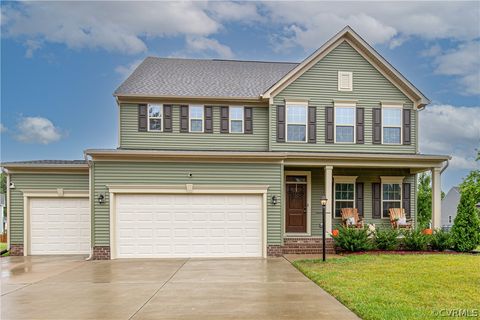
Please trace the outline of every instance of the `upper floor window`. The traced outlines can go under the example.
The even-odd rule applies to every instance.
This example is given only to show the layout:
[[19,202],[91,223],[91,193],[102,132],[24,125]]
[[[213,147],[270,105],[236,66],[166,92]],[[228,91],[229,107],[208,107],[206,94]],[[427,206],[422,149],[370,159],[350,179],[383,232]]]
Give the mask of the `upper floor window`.
[[148,108],[148,131],[162,131],[163,106],[161,105],[149,105]]
[[382,106],[382,129],[383,133],[382,135],[383,139],[383,143],[388,144],[401,144],[402,118],[402,112],[403,108],[396,106]]
[[190,132],[203,132],[204,130],[203,126],[204,122],[204,106],[198,105],[190,105],[189,108],[189,118]]
[[294,142],[307,142],[307,104],[294,103],[290,104],[287,103],[287,110],[286,114],[287,114],[286,120],[287,124],[287,141]]
[[338,74],[338,91],[353,91],[353,73],[351,72],[339,71]]
[[244,131],[244,108],[240,106],[230,106],[229,109],[230,133],[243,133]]
[[356,106],[339,106],[335,105],[335,117],[334,115],[335,123],[335,142],[342,143],[353,143],[355,138],[355,116]]

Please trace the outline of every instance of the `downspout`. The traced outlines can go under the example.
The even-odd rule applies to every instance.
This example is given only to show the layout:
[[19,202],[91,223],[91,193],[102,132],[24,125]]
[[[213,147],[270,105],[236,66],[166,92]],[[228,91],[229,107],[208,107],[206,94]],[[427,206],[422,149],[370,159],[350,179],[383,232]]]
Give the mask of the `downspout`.
[[449,160],[446,160],[446,164],[444,164],[442,170],[441,168],[440,174],[441,174],[448,168],[449,164]]
[[89,261],[93,260],[93,223],[94,219],[92,217],[93,209],[94,207],[91,200],[95,201],[92,198],[92,162],[89,158],[87,154],[85,152],[84,157],[86,162],[87,162],[89,169],[89,197],[91,225],[90,227],[91,229],[90,242],[91,240],[90,252],[89,256],[84,260]]

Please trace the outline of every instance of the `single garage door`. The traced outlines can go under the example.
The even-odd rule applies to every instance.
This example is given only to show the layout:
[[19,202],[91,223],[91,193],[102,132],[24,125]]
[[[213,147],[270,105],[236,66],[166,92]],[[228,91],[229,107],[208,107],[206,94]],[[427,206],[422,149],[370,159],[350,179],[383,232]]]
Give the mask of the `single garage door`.
[[162,194],[160,195],[117,195],[116,200],[116,258],[137,258],[204,257],[262,257],[262,195],[172,195]]
[[88,198],[30,198],[30,245],[29,253],[33,255],[50,254],[88,254],[90,251],[90,234],[91,234],[89,202]]

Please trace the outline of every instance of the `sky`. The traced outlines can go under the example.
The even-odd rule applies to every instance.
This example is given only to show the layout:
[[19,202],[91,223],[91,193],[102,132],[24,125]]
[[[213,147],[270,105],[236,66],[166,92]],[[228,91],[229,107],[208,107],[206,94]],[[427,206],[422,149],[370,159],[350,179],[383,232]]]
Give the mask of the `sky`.
[[117,148],[118,110],[112,92],[146,56],[284,61],[301,61],[347,24],[352,27],[429,98],[432,102],[420,115],[420,152],[427,154],[448,154],[453,156],[448,169],[443,173],[442,186],[444,191],[461,182],[471,169],[480,168],[475,159],[476,149],[480,148],[480,2],[257,2],[11,2],[1,1],[1,111],[0,115],[1,161],[48,159],[81,159],[86,148]]

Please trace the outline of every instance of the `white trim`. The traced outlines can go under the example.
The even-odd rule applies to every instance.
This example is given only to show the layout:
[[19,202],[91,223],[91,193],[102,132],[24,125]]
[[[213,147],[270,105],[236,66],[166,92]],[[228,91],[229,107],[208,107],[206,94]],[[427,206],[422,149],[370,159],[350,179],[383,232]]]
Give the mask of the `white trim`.
[[[306,102],[298,102],[294,103],[286,103],[285,108],[285,120],[286,132],[285,140],[286,142],[295,143],[307,143],[308,141],[308,103]],[[288,111],[289,105],[294,107],[304,107],[305,111],[305,124],[304,122],[305,128],[305,140],[303,141],[289,141],[288,138],[288,127],[289,123],[288,119]],[[295,123],[290,123],[291,124],[298,125],[302,125],[302,123],[293,122]]]
[[[284,221],[283,226],[283,231],[284,237],[299,236],[310,236],[311,234],[311,187],[312,189],[311,182],[311,171],[284,171],[284,184],[287,184],[286,177],[289,176],[306,176],[307,180],[306,184],[307,184],[307,199],[306,226],[306,233],[286,233],[286,206],[284,206],[283,215],[283,219]],[[284,186],[284,194],[281,196],[285,199],[286,189]],[[285,203],[286,205],[286,200]]]
[[[188,119],[189,133],[204,133],[205,131],[204,125],[205,121],[205,105],[193,104],[192,105],[188,105]],[[191,121],[194,120],[202,120],[202,130],[200,131],[192,131],[191,128]],[[201,118],[195,117],[197,118],[192,118],[190,113],[192,108],[193,107],[198,107],[202,108],[202,116]]]
[[7,229],[6,227],[7,235],[7,249],[10,250],[11,226],[10,228],[10,211],[11,213],[10,206],[10,197],[11,199],[10,183],[11,179],[10,172],[7,173],[6,186],[6,198],[7,196],[6,202],[7,208],[6,212],[7,216]]
[[389,219],[390,215],[384,216],[384,205],[383,192],[383,188],[384,184],[398,184],[400,188],[400,200],[386,200],[384,201],[395,202],[400,202],[400,208],[403,208],[403,185],[404,177],[402,176],[381,176],[381,219]]
[[[341,144],[355,144],[356,142],[356,121],[357,123],[356,114],[356,102],[350,102],[344,101],[342,102],[334,102],[334,143]],[[336,111],[338,109],[353,109],[353,140],[350,142],[338,142],[337,139],[336,131],[337,127],[337,120]],[[349,125],[340,125],[342,124],[338,125],[339,126],[349,127]]]
[[[381,134],[382,140],[382,144],[387,145],[402,145],[403,143],[403,105],[399,104],[395,104],[391,103],[392,104],[386,104],[382,103],[382,110],[381,115],[382,119],[381,120],[382,126],[381,130],[382,130]],[[396,109],[400,110],[400,124],[399,126],[387,125],[384,124],[384,117],[385,113],[383,112],[383,108]],[[384,128],[399,128],[400,130],[400,142],[398,143],[385,143],[384,140],[384,136],[385,136],[384,132]]]
[[110,216],[110,241],[111,259],[117,259],[116,244],[116,195],[119,194],[257,194],[263,196],[262,213],[262,257],[266,258],[267,252],[267,218],[268,198],[267,200],[268,185],[220,185],[190,184],[183,184],[179,185],[106,185],[109,190]]
[[[33,198],[89,198],[89,190],[65,190],[61,188],[56,189],[23,189],[24,220],[23,227],[23,231],[24,235],[23,240],[23,250],[24,256],[28,256],[30,247],[29,239],[30,235],[30,199]],[[91,247],[93,234],[90,234],[90,245]],[[89,206],[89,212],[91,209]],[[91,218],[91,211],[90,216]]]
[[381,176],[381,183],[384,184],[393,184],[397,183],[398,184],[402,184],[404,180],[405,177],[403,176]]
[[[150,132],[163,132],[163,126],[164,108],[163,104],[148,104],[147,107],[147,131]],[[159,119],[161,124],[160,127],[162,128],[159,130],[154,130],[150,129],[150,119]],[[160,109],[160,116],[158,117],[150,117],[150,108],[153,107],[159,107]]]
[[335,183],[356,183],[356,178],[357,180],[358,176],[333,176],[334,182]]
[[[338,71],[338,80],[337,78],[338,86],[338,91],[353,91],[353,72],[347,71]],[[348,87],[342,87],[341,83],[342,83],[341,79],[343,76],[347,76],[349,77],[348,80],[349,82]]]
[[[353,201],[353,208],[356,208],[356,199],[357,195],[356,184],[356,180],[359,176],[333,176],[334,183],[333,194],[333,210],[332,215],[333,219],[338,219],[342,217],[337,217],[335,216],[336,210],[336,184],[353,184],[353,200],[345,200],[348,201]],[[346,201],[342,199],[338,201]]]
[[[239,106],[235,105],[233,106],[229,106],[229,133],[238,134],[242,134],[244,133],[245,119],[244,108],[243,106]],[[241,119],[236,119],[232,119],[231,114],[231,109],[234,108],[240,108],[242,111],[242,115]],[[232,121],[239,121],[241,120],[242,123],[241,130],[240,132],[232,132]]]

